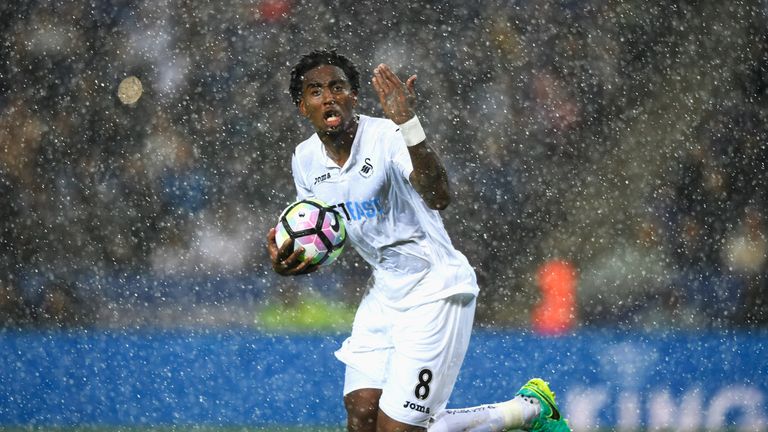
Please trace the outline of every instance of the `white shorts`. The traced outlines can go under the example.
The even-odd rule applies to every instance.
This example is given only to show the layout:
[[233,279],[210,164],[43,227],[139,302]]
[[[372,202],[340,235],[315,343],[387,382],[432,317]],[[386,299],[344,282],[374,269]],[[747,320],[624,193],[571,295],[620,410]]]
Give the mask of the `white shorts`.
[[393,419],[406,424],[426,427],[430,418],[444,409],[454,386],[469,343],[475,312],[475,295],[461,294],[404,310],[392,309],[377,301],[376,297],[369,294],[364,297],[356,314],[351,335],[334,355],[347,365],[344,386],[344,396],[355,390],[366,388],[383,389],[379,405],[380,409]]

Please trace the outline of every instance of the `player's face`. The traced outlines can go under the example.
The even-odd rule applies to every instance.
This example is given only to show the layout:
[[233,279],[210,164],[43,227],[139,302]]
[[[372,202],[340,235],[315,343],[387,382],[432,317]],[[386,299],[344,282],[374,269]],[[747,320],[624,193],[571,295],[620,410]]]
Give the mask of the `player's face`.
[[303,91],[299,106],[300,113],[309,119],[319,134],[336,135],[348,129],[353,123],[354,111],[357,101],[357,94],[351,89],[351,85],[342,69],[336,66],[326,65],[321,65],[307,72],[303,78]]

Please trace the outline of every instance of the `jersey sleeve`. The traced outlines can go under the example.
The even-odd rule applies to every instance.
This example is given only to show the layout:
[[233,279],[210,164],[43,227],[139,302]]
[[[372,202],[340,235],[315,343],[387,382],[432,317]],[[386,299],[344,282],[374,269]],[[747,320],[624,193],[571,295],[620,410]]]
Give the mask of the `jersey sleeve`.
[[404,179],[408,180],[413,170],[413,167],[409,152],[399,128],[397,126],[387,139],[390,141],[389,145],[391,149],[391,158],[398,172],[399,172],[403,175]]
[[301,168],[296,152],[293,152],[291,163],[292,167],[292,174],[296,190],[296,199],[297,201],[312,197],[312,192],[306,182],[305,176]]

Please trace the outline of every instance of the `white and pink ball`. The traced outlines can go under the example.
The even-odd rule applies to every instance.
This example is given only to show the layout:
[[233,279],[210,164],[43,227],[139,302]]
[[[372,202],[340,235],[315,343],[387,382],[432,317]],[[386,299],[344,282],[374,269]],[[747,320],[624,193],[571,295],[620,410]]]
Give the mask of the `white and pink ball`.
[[336,260],[343,250],[346,239],[346,231],[343,219],[340,214],[318,199],[307,199],[293,203],[284,209],[279,218],[276,228],[276,242],[279,247],[289,238],[294,238],[294,250],[303,247],[305,251],[300,258],[303,261],[310,260],[313,265],[327,265]]

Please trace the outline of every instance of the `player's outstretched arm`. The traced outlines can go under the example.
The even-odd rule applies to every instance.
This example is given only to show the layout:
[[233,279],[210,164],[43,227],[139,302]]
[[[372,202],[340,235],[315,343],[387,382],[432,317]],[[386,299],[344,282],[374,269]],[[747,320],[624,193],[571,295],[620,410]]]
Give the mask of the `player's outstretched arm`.
[[276,241],[276,230],[272,228],[268,231],[266,244],[273,270],[277,273],[283,276],[291,276],[305,274],[313,272],[317,270],[319,266],[310,264],[309,260],[301,262],[300,258],[303,248],[298,249],[292,252],[293,248],[293,239],[288,239],[278,248]]
[[[420,142],[407,142],[413,168],[410,178],[411,183],[430,208],[440,210],[446,208],[450,202],[450,193],[447,173],[437,153],[423,138]],[[409,77],[405,85],[387,65],[381,64],[375,68],[372,83],[379,97],[381,105],[386,116],[391,120],[402,127],[406,127],[419,122],[415,117],[414,107],[416,98],[415,91],[415,85],[416,75]],[[418,125],[419,131],[422,126]]]

